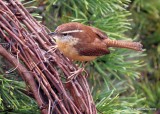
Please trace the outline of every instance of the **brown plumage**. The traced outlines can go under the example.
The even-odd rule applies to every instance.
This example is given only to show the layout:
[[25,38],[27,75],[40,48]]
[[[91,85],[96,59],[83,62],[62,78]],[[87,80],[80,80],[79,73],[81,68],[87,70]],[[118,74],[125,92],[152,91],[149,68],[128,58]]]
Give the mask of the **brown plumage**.
[[64,24],[63,24],[57,27],[57,28],[54,33],[50,33],[53,34],[58,46],[58,49],[66,56],[70,59],[81,61],[90,61],[94,59],[99,56],[106,55],[104,54],[108,54],[111,52],[107,49],[110,47],[116,47],[132,49],[137,51],[141,51],[142,49],[142,44],[138,42],[133,42],[118,40],[113,40],[109,39],[107,35],[103,32],[96,28],[78,23],[76,22],[72,22]]

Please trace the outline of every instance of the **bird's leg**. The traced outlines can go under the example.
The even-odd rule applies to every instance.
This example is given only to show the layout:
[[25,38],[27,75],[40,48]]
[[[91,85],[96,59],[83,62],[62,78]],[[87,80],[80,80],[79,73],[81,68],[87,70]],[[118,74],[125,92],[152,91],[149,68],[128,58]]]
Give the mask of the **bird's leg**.
[[[86,65],[90,62],[83,63],[85,62],[81,63],[82,64],[82,68],[79,68],[78,70],[71,72],[71,74],[67,79],[68,81],[66,82],[70,82],[73,78],[74,80],[78,75],[84,71],[85,72],[86,72],[85,69]],[[80,66],[81,66],[81,65],[80,64]]]

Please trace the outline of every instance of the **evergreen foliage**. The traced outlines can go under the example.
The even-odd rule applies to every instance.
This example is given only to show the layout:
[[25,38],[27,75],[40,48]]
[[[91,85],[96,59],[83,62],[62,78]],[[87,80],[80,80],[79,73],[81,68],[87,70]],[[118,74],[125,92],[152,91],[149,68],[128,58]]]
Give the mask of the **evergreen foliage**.
[[[156,108],[157,111],[160,103],[159,99],[160,93],[158,88],[160,85],[159,81],[160,77],[159,57],[160,53],[159,35],[160,31],[159,15],[160,9],[159,1],[155,0],[154,1],[144,0],[134,0],[130,2],[130,0],[47,0],[44,1],[38,0],[36,2],[34,1],[25,2],[23,1],[26,7],[30,7],[29,6],[37,3],[38,9],[34,7],[31,8],[34,16],[39,19],[49,28],[53,31],[59,24],[64,23],[71,21],[79,22],[99,28],[103,31],[106,32],[111,39],[118,39],[133,40],[128,36],[134,37],[136,41],[140,36],[140,40],[142,40],[144,45],[147,50],[146,53],[150,56],[144,57],[145,54],[138,52],[131,51],[126,49],[119,49],[111,48],[111,54],[101,57],[94,61],[86,67],[90,75],[88,80],[96,103],[97,109],[99,113],[110,114],[118,114],[122,113],[127,114],[148,113],[152,114],[156,110],[137,110],[137,108]],[[3,105],[2,101],[6,101],[14,107],[12,111],[16,113],[17,110],[22,113],[22,112],[31,113],[26,111],[38,112],[36,107],[34,111],[35,103],[31,98],[27,97],[24,93],[20,92],[16,85],[17,83],[24,86],[18,86],[22,89],[26,89],[22,82],[13,81],[6,79],[1,75],[0,81],[5,83],[0,83],[1,91],[6,93],[1,94],[0,105],[0,109],[3,110],[7,107]],[[13,83],[10,88],[15,88],[10,90],[7,85],[11,81]],[[38,13],[45,17],[42,20]],[[141,77],[140,70],[141,69],[144,77]],[[144,67],[144,63],[148,63],[147,67]],[[7,92],[13,94],[6,94]],[[130,8],[130,11],[126,10]],[[131,28],[135,28],[132,31]],[[145,68],[143,71],[142,67]],[[141,59],[143,58],[145,62]],[[133,21],[130,20],[133,18]],[[20,100],[25,99],[22,101]]]
[[3,76],[5,75],[0,75],[0,94],[1,92],[0,97],[0,113],[3,114],[15,112],[13,113],[17,114],[15,113],[24,114],[39,114],[39,110],[35,102],[32,98],[28,96],[24,93],[22,92],[26,92],[26,88],[25,83],[21,81],[18,81],[7,79]]
[[133,31],[129,34],[133,33],[132,36],[139,37],[142,41],[143,44],[146,49],[146,52],[144,52],[148,55],[143,58],[146,64],[146,68],[145,66],[142,71],[142,75],[140,79],[139,78],[139,82],[134,84],[137,94],[141,94],[140,98],[141,97],[145,97],[146,99],[141,105],[149,108],[153,108],[153,110],[145,110],[144,112],[150,113],[151,114],[155,112],[155,110],[157,110],[156,114],[159,114],[160,106],[160,88],[159,90],[160,84],[159,82],[160,78],[160,20],[160,1],[158,0],[151,0],[153,1],[147,0],[134,0],[131,5],[130,8],[131,13],[132,11],[132,16],[133,20],[132,25]]

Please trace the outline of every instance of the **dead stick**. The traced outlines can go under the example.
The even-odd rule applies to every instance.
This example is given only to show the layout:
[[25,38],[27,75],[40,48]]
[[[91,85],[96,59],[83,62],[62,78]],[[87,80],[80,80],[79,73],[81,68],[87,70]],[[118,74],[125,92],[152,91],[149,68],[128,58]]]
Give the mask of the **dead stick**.
[[[34,96],[37,101],[37,103],[40,105],[38,106],[43,106],[44,103],[40,100],[41,98],[37,95],[38,91],[38,88],[35,82],[32,74],[20,63],[19,62],[17,69],[19,73],[26,81],[30,86],[30,88]],[[17,65],[18,61],[15,57],[10,54],[0,45],[0,55],[7,59],[15,68]],[[47,114],[47,109],[43,109],[42,112],[43,114]]]

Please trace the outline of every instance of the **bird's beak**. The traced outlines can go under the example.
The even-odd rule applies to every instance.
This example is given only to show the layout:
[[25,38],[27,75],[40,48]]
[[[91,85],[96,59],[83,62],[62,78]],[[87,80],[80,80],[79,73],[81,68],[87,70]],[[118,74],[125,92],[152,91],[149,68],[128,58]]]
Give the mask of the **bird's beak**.
[[54,32],[50,32],[52,33],[48,33],[48,35],[53,36],[51,35],[56,35],[56,33]]

